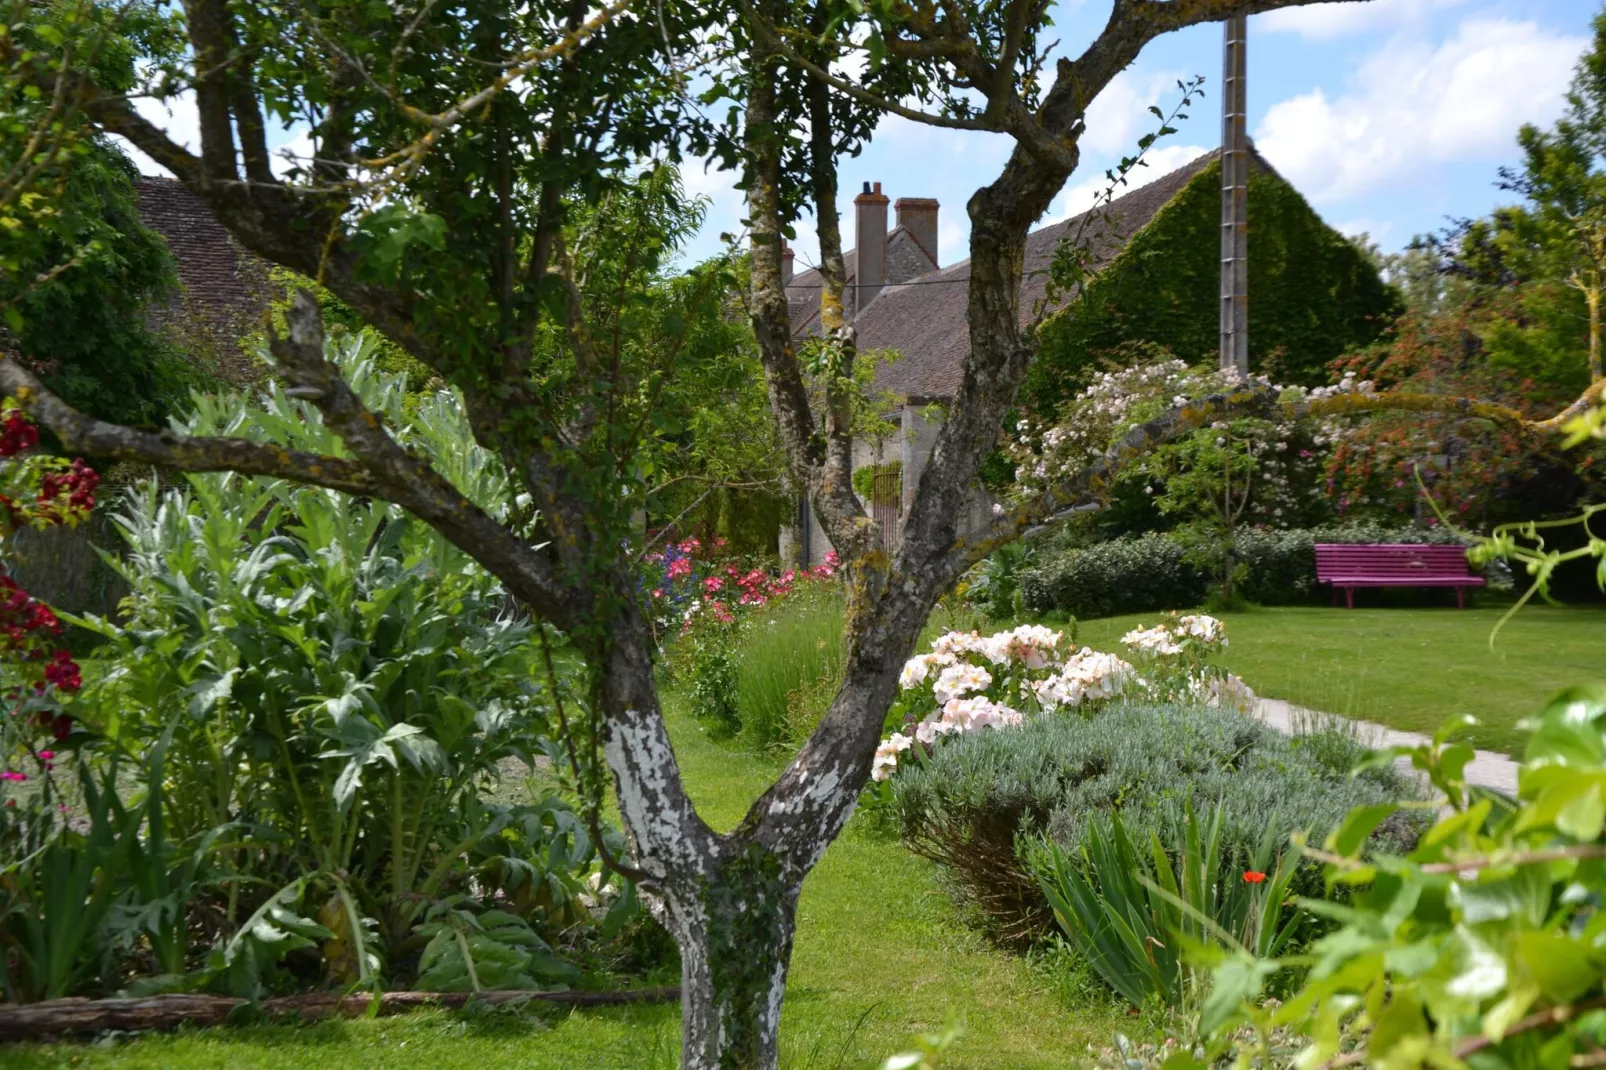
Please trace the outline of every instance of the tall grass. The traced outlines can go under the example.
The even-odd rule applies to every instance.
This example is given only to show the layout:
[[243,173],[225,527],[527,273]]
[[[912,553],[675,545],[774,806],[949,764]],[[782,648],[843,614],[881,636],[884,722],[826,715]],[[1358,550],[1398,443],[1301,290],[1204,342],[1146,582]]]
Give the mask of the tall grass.
[[821,582],[805,588],[789,598],[755,611],[743,622],[737,657],[736,699],[746,740],[758,748],[774,748],[801,741],[821,718],[842,677],[844,654],[844,602],[840,589]]

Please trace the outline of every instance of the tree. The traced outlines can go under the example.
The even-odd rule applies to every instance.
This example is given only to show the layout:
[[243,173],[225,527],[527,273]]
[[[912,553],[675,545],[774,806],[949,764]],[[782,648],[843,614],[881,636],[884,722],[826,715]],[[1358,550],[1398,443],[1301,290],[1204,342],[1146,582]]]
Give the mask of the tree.
[[[1038,35],[1048,21],[1043,0],[903,6],[741,0],[734,8],[666,2],[636,16],[625,0],[592,12],[579,2],[478,0],[402,13],[387,5],[331,0],[313,11],[190,0],[178,20],[182,42],[146,49],[153,91],[193,85],[200,120],[199,153],[192,153],[83,70],[70,87],[88,120],[131,141],[178,176],[247,248],[311,278],[461,390],[476,439],[503,459],[541,516],[534,540],[479,510],[423,459],[404,450],[325,358],[318,302],[299,294],[272,349],[278,373],[341,441],[322,455],[235,438],[144,432],[84,417],[47,391],[15,361],[0,362],[0,383],[73,449],[191,470],[230,470],[297,480],[402,505],[476,559],[533,611],[566,633],[587,662],[587,699],[566,721],[582,775],[607,764],[632,853],[616,864],[634,878],[682,949],[684,1066],[772,1067],[801,882],[848,819],[866,779],[898,675],[935,601],[965,569],[1042,517],[1080,499],[1137,450],[1231,411],[1270,412],[1279,401],[1253,387],[1176,408],[1126,435],[1103,459],[1000,520],[992,537],[968,544],[957,536],[966,493],[993,448],[1035,349],[1018,307],[1025,235],[1075,170],[1087,106],[1153,37],[1185,26],[1287,5],[1281,0],[1121,0],[1086,52],[1049,63]],[[630,517],[641,501],[640,460],[653,441],[651,378],[675,372],[674,348],[620,346],[594,320],[568,227],[626,182],[641,155],[674,155],[679,146],[717,151],[742,169],[750,223],[748,308],[766,375],[772,417],[791,469],[846,563],[849,615],[844,682],[813,736],[731,833],[714,832],[683,790],[655,687],[651,628],[639,595]],[[850,485],[856,398],[851,330],[842,321],[836,167],[888,112],[951,128],[1006,132],[1017,144],[998,178],[971,198],[970,350],[961,384],[891,556]],[[811,201],[827,271],[821,316],[832,332],[806,370],[791,333],[781,269],[782,238]],[[268,166],[268,121],[306,123],[316,151],[299,173],[282,178]],[[734,99],[725,124],[712,126],[683,94],[687,63],[717,62],[714,90]],[[634,309],[645,271],[622,275],[611,308]]]
[[[203,378],[198,369],[186,361],[175,344],[154,332],[145,319],[149,303],[166,299],[177,285],[171,254],[162,237],[143,224],[138,212],[131,163],[118,148],[87,137],[60,185],[54,205],[61,226],[21,267],[24,277],[49,276],[18,296],[13,306],[12,334],[16,351],[39,371],[46,384],[77,408],[117,422],[153,424],[164,421],[170,407]],[[53,266],[71,263],[70,269],[51,274]]]
[[1496,213],[1494,221],[1500,243],[1519,272],[1559,281],[1580,294],[1587,310],[1589,381],[1602,377],[1602,301],[1606,294],[1606,11],[1594,18],[1594,46],[1581,57],[1567,99],[1567,114],[1548,132],[1527,123],[1519,132],[1518,141],[1524,155],[1520,170],[1502,168],[1500,187],[1520,193],[1528,204]]

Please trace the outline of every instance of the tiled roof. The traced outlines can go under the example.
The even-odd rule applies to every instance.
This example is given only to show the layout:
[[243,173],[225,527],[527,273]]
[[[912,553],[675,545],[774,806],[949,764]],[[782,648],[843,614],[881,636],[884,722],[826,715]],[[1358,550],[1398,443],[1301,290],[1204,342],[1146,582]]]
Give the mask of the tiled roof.
[[[930,273],[937,263],[907,227],[899,226],[888,232],[886,264],[889,280],[900,283]],[[819,298],[822,281],[819,269],[810,268],[794,276],[787,288],[789,308],[794,334],[818,335]],[[857,260],[856,249],[843,253],[846,284],[844,295],[844,313],[852,318],[857,291]]]
[[267,262],[242,247],[214,218],[205,205],[177,180],[143,176],[135,181],[140,213],[146,224],[163,236],[174,256],[182,291],[164,307],[151,310],[153,325],[169,333],[178,344],[217,361],[221,373],[233,381],[247,381],[260,375],[239,345],[245,337],[262,329],[272,293]]
[[[857,344],[862,349],[896,349],[901,359],[882,365],[877,374],[876,388],[907,397],[950,397],[957,393],[969,344],[967,320],[969,260],[883,289],[854,321]],[[1101,267],[1113,260],[1129,239],[1150,222],[1156,213],[1220,155],[1217,149],[1152,182],[1113,200],[1088,226],[1084,236],[1093,252],[1092,268]],[[1044,299],[1048,268],[1062,239],[1083,226],[1082,215],[1041,228],[1028,236],[1021,293],[1021,321],[1023,326],[1037,314],[1036,306]],[[794,311],[794,331],[813,334],[818,311],[818,273],[811,271],[795,278],[787,296]],[[1258,170],[1270,170],[1265,161],[1252,151],[1253,166]],[[855,261],[851,251],[844,256],[850,265]]]

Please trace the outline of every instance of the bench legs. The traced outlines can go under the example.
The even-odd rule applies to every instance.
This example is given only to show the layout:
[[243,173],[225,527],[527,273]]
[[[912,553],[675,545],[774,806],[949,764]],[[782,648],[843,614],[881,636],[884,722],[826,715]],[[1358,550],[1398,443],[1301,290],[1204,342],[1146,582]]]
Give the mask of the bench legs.
[[1466,609],[1465,588],[1459,586],[1455,588],[1457,597],[1458,609]]
[[1354,608],[1353,603],[1354,587],[1346,587],[1345,589],[1346,608],[1351,610]]

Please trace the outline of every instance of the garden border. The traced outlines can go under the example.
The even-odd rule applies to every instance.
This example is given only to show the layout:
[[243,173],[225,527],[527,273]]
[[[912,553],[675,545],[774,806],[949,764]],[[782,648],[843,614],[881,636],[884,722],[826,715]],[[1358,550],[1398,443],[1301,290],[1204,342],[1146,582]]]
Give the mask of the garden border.
[[[184,1024],[211,1026],[227,1023],[240,1008],[254,1007],[249,1000],[215,995],[170,994],[139,998],[88,999],[77,997],[0,1007],[0,1041],[41,1040],[59,1035],[120,1031],[168,1029]],[[265,999],[254,1004],[255,1014],[265,1018],[293,1015],[305,1021],[335,1015],[358,1017],[374,1013],[388,1015],[429,1007],[460,1008],[473,1001],[499,1005],[525,1000],[582,1007],[680,1001],[679,985],[647,989],[608,991],[556,991],[488,990],[475,993],[441,993],[402,991],[373,994],[318,993]]]

